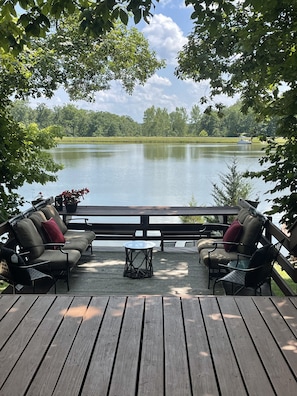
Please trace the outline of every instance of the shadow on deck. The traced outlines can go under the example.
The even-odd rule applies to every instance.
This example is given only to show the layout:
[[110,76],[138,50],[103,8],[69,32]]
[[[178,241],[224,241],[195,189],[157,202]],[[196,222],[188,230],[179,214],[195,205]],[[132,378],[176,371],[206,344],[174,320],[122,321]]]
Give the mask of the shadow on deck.
[[86,296],[115,295],[151,295],[174,296],[184,296],[207,295],[212,294],[212,289],[207,288],[208,273],[206,268],[198,262],[198,254],[195,247],[166,247],[165,251],[161,251],[159,247],[154,248],[153,255],[153,266],[154,274],[152,278],[132,279],[123,276],[125,260],[125,252],[123,247],[95,247],[92,254],[86,252],[82,257],[77,267],[72,270],[70,281],[70,291],[67,292],[66,284],[62,281],[57,281],[57,293],[61,294],[82,295]]
[[[125,261],[125,252],[123,247],[115,246],[95,246],[92,254],[89,250],[83,254],[77,266],[71,271],[70,282],[70,289],[68,292],[66,284],[63,280],[58,280],[56,284],[56,293],[60,295],[93,296],[176,296],[183,297],[212,295],[212,285],[208,290],[208,271],[206,267],[199,263],[197,248],[189,243],[184,246],[174,246],[174,243],[168,243],[164,252],[158,246],[153,249],[153,266],[154,274],[152,278],[134,279],[128,278],[123,276]],[[36,283],[35,294],[54,294],[54,286],[47,280],[41,280]],[[224,291],[220,282],[216,288],[216,295],[225,295]],[[25,287],[18,292],[27,295],[32,293],[32,287]],[[2,294],[9,294],[13,292],[10,285]],[[265,288],[261,294],[267,295]]]
[[[77,266],[71,271],[70,282],[70,290],[68,293],[66,283],[62,280],[58,280],[56,284],[57,294],[63,294],[87,296],[97,296],[116,295],[127,296],[150,295],[173,296],[189,296],[208,295],[212,294],[212,289],[207,289],[208,275],[207,268],[199,263],[199,259],[196,247],[192,246],[180,247],[173,247],[175,243],[169,243],[166,247],[165,251],[161,251],[161,248],[156,246],[153,251],[153,266],[154,274],[152,278],[136,279],[131,279],[123,276],[123,272],[125,263],[125,249],[121,246],[95,246],[92,254],[89,250],[83,254]],[[54,287],[46,280],[41,280],[36,283],[35,293],[40,294],[47,293],[54,294]],[[24,294],[28,294],[32,293],[32,288],[25,287],[18,292]],[[7,294],[12,293],[12,289],[10,286],[2,293]],[[217,294],[223,294],[223,291],[218,287]]]

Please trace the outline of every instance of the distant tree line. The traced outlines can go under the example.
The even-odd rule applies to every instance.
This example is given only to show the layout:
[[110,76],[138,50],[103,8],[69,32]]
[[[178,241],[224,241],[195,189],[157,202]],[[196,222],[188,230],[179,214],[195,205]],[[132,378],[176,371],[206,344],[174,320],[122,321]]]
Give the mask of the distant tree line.
[[185,108],[177,108],[172,113],[164,108],[151,107],[145,110],[142,123],[138,123],[128,116],[120,116],[107,112],[78,109],[75,105],[71,104],[49,108],[43,103],[33,109],[26,101],[16,100],[10,110],[15,121],[28,125],[34,123],[40,128],[46,128],[54,125],[61,128],[61,132],[64,136],[75,137],[157,136],[194,136],[237,137],[243,135],[250,137],[261,136],[274,138],[276,126],[276,119],[271,119],[265,122],[258,122],[252,110],[245,114],[240,111],[240,103],[227,107],[220,112],[212,111],[206,113],[201,111],[198,105],[193,105],[189,115]]

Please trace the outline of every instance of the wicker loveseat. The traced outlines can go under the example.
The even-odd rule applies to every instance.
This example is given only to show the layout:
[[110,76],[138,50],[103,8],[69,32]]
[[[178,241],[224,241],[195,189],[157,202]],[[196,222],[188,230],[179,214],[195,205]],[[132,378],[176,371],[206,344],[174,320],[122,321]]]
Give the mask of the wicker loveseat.
[[211,279],[216,278],[223,272],[227,271],[218,264],[223,264],[227,265],[231,260],[237,260],[237,254],[252,255],[257,248],[258,243],[264,229],[267,218],[257,211],[255,208],[251,207],[245,208],[246,207],[240,209],[237,217],[232,224],[226,227],[226,230],[221,240],[209,239],[202,239],[197,242],[197,246],[199,255],[199,261],[208,267],[208,287],[209,289]]

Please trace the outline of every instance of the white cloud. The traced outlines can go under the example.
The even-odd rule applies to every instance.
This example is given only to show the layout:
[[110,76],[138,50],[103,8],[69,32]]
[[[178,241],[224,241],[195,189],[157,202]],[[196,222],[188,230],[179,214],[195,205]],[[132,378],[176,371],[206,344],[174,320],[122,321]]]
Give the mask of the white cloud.
[[[210,88],[209,81],[205,80],[199,83],[194,82],[193,80],[187,79],[183,81],[187,85],[187,90],[191,91],[192,95],[197,97],[199,100],[203,97],[207,97],[209,100],[210,96]],[[229,97],[226,95],[221,94],[223,95],[218,95],[213,98],[210,102],[202,106],[200,103],[196,103],[203,109],[207,106],[211,104],[218,103],[222,103],[227,106],[230,106],[234,104],[240,99],[240,95],[236,95],[233,97]]]
[[178,25],[169,17],[165,16],[161,14],[156,14],[151,20],[150,24],[144,27],[142,31],[145,36],[148,40],[151,46],[161,58],[166,59],[168,64],[177,65],[176,57],[178,52],[182,49],[183,45],[187,42],[187,38],[184,36],[182,31]]
[[159,76],[156,74],[155,74],[151,77],[150,77],[145,85],[158,84],[156,85],[167,86],[171,86],[172,84],[172,83],[168,78]]
[[164,7],[168,6],[168,5],[173,3],[173,0],[160,0],[159,3],[162,7]]
[[177,0],[159,0],[159,3],[162,8],[186,8],[185,2],[184,0],[180,0],[177,5]]
[[[132,95],[129,95],[124,91],[119,82],[112,82],[110,91],[102,91],[95,94],[95,102],[91,103],[83,101],[77,101],[73,103],[79,108],[97,111],[106,111],[114,114],[123,115],[128,115],[138,122],[142,122],[144,111],[153,106],[162,108],[166,108],[168,112],[174,111],[176,107],[184,107],[189,115],[193,105],[200,105],[200,100],[202,96],[209,96],[209,85],[207,81],[199,83],[196,83],[191,80],[180,81],[174,75],[174,69],[177,64],[176,59],[178,53],[187,40],[184,32],[191,30],[190,14],[191,10],[182,9],[184,2],[181,0],[161,0],[160,3],[156,3],[156,11],[161,9],[167,12],[171,16],[166,16],[160,13],[154,15],[149,25],[144,25],[142,32],[148,40],[152,49],[154,49],[160,58],[166,59],[168,66],[164,69],[155,74],[142,86],[136,86]],[[35,106],[40,103],[45,103],[50,107],[70,103],[68,96],[63,90],[58,90],[55,96],[51,100],[41,99],[32,100],[32,105]],[[222,97],[216,99],[230,105],[234,99]]]
[[171,82],[166,78],[154,75],[147,82],[144,86],[137,86],[134,91],[132,96],[125,93],[119,84],[115,83],[110,91],[100,92],[96,95],[96,100],[94,104],[90,104],[93,106],[93,110],[102,111],[107,111],[122,115],[130,115],[136,122],[142,122],[144,110],[152,106],[163,108],[165,108],[172,112],[179,102],[178,96],[166,93],[166,88],[171,86]]
[[[171,79],[155,74],[142,86],[137,86],[131,96],[124,91],[119,82],[112,82],[110,91],[102,91],[95,94],[95,101],[91,103],[82,100],[75,102],[70,102],[67,94],[62,90],[58,90],[53,99],[38,99],[31,101],[31,105],[34,107],[41,103],[45,103],[49,107],[60,106],[68,103],[72,103],[79,108],[87,110],[100,111],[104,111],[120,115],[128,115],[138,122],[142,122],[145,110],[153,106],[157,108],[165,108],[169,113],[173,111],[178,107],[182,107],[186,109],[189,115],[193,105],[199,105],[202,110],[206,107],[200,105],[200,100],[202,96],[209,96],[209,85],[207,81],[199,83],[192,82],[192,80],[178,81],[173,75]],[[238,98],[228,98],[224,96],[215,97],[215,102],[222,102],[228,106],[234,103]]]

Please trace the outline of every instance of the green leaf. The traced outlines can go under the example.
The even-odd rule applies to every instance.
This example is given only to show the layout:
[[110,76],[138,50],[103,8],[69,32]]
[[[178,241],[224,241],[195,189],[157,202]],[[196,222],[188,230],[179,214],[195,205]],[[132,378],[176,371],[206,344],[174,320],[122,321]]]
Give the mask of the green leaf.
[[120,12],[120,18],[121,22],[125,25],[128,25],[128,21],[129,21],[128,15],[125,11],[121,9]]
[[137,24],[139,23],[142,17],[142,14],[140,9],[139,9],[135,11],[134,16],[134,23]]
[[38,24],[36,23],[31,22],[26,26],[25,30],[27,34],[33,36],[38,37],[40,34],[40,28]]

